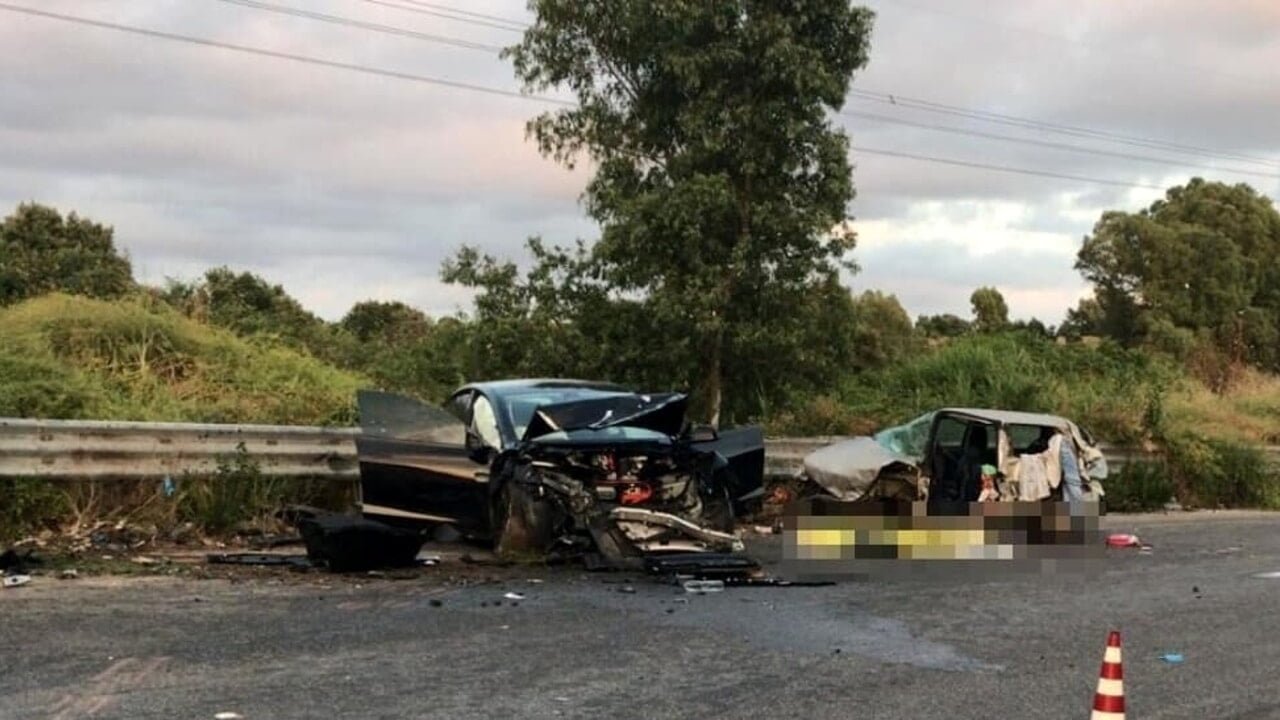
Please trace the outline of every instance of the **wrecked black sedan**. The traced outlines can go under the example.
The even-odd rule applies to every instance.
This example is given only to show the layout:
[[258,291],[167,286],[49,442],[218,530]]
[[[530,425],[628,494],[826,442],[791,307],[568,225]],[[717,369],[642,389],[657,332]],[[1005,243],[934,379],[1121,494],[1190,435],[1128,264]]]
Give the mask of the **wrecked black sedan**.
[[502,553],[539,554],[580,552],[586,557],[610,566],[633,567],[660,553],[733,553],[743,548],[734,532],[736,518],[763,495],[764,447],[762,430],[750,427],[721,431],[687,421],[687,396],[678,393],[640,394],[616,385],[587,381],[546,379],[472,383],[459,388],[441,410],[398,395],[363,390],[358,397],[362,431],[357,440],[363,515],[385,523],[416,526],[446,525],[491,543]]

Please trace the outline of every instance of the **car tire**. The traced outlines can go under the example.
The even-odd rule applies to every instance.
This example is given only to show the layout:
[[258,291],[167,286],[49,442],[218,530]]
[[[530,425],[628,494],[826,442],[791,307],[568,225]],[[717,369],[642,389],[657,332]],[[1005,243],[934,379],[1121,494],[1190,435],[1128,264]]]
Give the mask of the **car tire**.
[[496,554],[503,556],[540,554],[546,552],[553,539],[553,515],[550,503],[536,498],[526,485],[515,481],[507,481],[501,488],[496,499],[495,538],[494,548]]

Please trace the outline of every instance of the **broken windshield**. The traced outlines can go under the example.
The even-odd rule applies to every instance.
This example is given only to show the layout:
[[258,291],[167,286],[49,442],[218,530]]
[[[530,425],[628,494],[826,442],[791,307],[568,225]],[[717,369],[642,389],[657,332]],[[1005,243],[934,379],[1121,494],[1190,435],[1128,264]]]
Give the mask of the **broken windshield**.
[[916,459],[924,458],[929,434],[936,412],[931,412],[902,425],[888,428],[876,434],[873,439],[883,447],[897,454]]

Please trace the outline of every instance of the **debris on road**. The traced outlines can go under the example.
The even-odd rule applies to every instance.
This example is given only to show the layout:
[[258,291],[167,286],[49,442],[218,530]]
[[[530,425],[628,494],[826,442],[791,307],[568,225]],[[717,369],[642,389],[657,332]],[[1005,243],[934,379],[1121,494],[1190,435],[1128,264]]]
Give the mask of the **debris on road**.
[[79,572],[75,569],[64,569],[59,573],[59,578],[64,580],[75,579],[79,578]]
[[33,548],[27,548],[23,554],[19,554],[16,549],[11,548],[0,554],[0,573],[4,572],[23,573],[30,568],[42,565],[43,561],[35,555]]
[[723,591],[725,587],[725,583],[720,580],[694,580],[686,580],[683,584],[684,592],[696,594],[703,594],[711,592],[719,592]]
[[1265,579],[1280,579],[1280,571],[1270,571],[1266,572],[1255,573],[1253,576],[1254,578]]
[[526,599],[523,594],[515,592],[507,592],[503,597],[508,600],[515,600],[517,601]]
[[1170,653],[1165,653],[1159,656],[1162,661],[1168,664],[1179,664],[1183,662],[1184,658],[1181,653],[1177,653],[1169,652]]
[[214,716],[216,720],[243,720],[243,716],[234,712],[219,712]]
[[362,572],[379,569],[413,567],[425,541],[425,537],[411,530],[391,526],[359,516],[335,514],[302,518],[298,523],[307,551],[307,556],[313,563],[321,565],[335,572]]
[[19,587],[30,583],[31,579],[31,576],[23,574],[18,574],[16,575],[6,575],[3,579],[3,586],[5,589]]
[[311,560],[304,555],[271,554],[257,553],[222,553],[206,555],[206,562],[213,564],[263,566],[287,566],[299,568],[312,568]]
[[1126,547],[1142,547],[1142,544],[1136,534],[1116,533],[1107,536],[1107,545],[1111,547],[1123,548]]
[[143,556],[136,556],[130,559],[135,564],[146,566],[154,566],[160,564],[160,561],[154,558]]

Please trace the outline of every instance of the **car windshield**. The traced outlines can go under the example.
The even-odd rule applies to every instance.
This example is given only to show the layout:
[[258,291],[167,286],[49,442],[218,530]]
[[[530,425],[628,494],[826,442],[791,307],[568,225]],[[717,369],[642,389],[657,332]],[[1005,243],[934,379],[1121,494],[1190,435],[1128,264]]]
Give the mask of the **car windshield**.
[[587,388],[538,388],[505,396],[506,414],[516,438],[522,438],[536,410],[541,406],[624,395],[628,393],[598,390]]
[[917,459],[924,456],[930,430],[936,413],[931,412],[915,419],[903,425],[887,428],[874,436],[875,441],[890,451],[910,458]]

